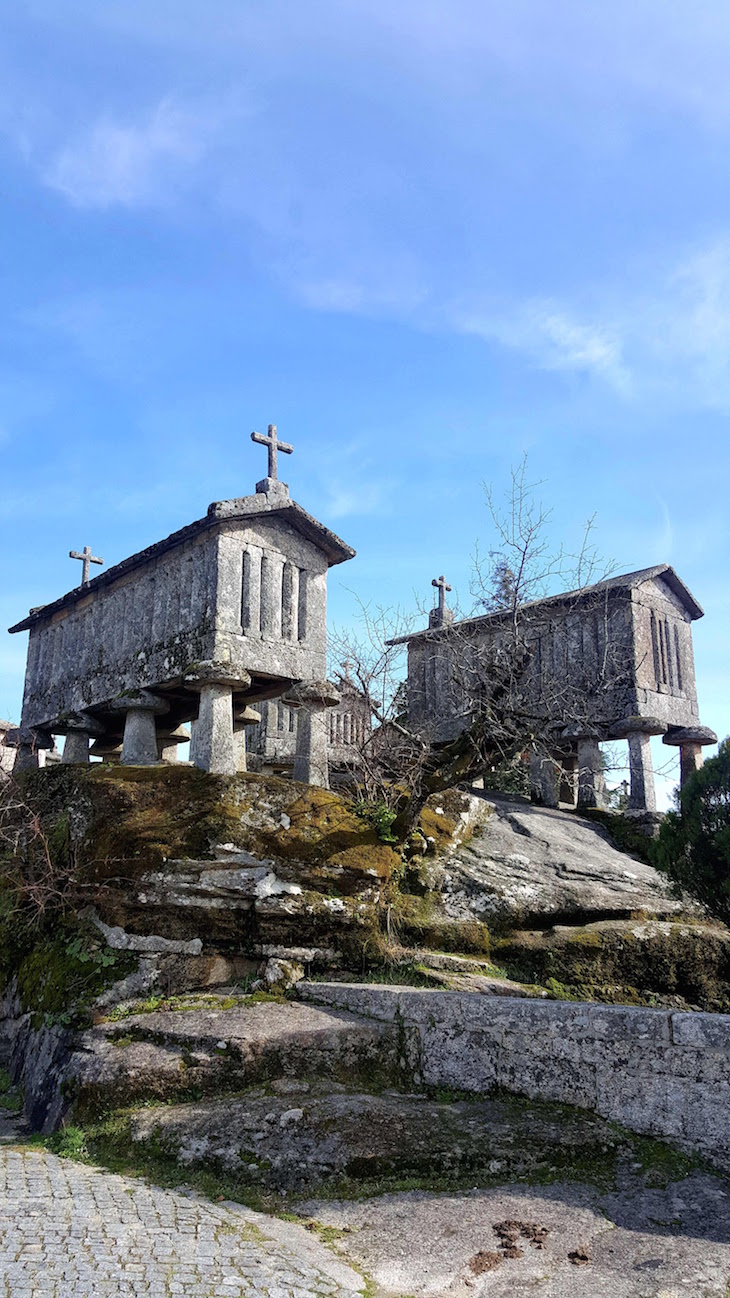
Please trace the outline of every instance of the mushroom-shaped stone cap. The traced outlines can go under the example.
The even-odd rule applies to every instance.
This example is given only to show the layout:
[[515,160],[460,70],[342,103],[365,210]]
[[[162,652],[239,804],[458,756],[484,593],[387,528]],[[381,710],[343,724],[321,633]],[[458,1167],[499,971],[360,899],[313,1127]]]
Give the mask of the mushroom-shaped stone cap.
[[258,724],[261,720],[261,713],[249,706],[239,708],[234,708],[234,722],[243,725],[249,725]]
[[122,748],[122,744],[112,738],[107,739],[96,739],[91,745],[88,752],[93,756],[106,757],[116,755],[121,755]]
[[246,670],[228,663],[217,661],[209,660],[194,663],[189,666],[184,675],[184,684],[190,688],[200,690],[211,684],[229,685],[239,689],[247,689],[251,683],[251,676]]
[[338,705],[341,700],[340,693],[333,683],[326,680],[301,681],[290,689],[284,697],[284,702],[292,707],[318,705],[324,707],[333,707]]
[[84,712],[64,714],[53,723],[54,732],[63,735],[77,732],[86,733],[99,738],[105,734],[105,727],[99,720]]
[[587,724],[577,722],[565,726],[560,731],[560,737],[564,739],[581,740],[592,740],[599,741],[600,735],[598,729]]
[[52,733],[48,731],[29,727],[12,727],[5,732],[4,742],[7,747],[18,747],[27,745],[37,749],[44,749],[53,750],[55,743]]
[[166,700],[146,689],[132,689],[123,692],[107,705],[112,712],[125,712],[135,709],[149,711],[157,715],[163,715],[169,711],[170,705]]
[[190,738],[190,732],[184,726],[180,725],[174,728],[166,727],[157,727],[157,739],[178,743],[187,742]]
[[717,743],[717,734],[708,727],[698,725],[686,727],[671,727],[663,737],[662,743],[671,746],[680,746],[684,744],[692,744],[705,745]]
[[639,734],[654,735],[663,734],[668,728],[666,723],[655,717],[634,715],[627,718],[613,725],[610,730],[610,737],[614,739],[621,739],[626,738],[633,734]]

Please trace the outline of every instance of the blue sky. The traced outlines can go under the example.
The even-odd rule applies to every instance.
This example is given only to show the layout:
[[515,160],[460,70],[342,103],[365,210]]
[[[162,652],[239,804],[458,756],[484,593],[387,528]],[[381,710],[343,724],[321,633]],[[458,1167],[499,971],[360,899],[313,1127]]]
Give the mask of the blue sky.
[[[294,497],[357,548],[358,559],[331,575],[330,617],[347,624],[360,597],[409,604],[443,570],[466,602],[472,542],[491,543],[481,483],[502,484],[525,449],[553,512],[554,535],[572,542],[595,511],[599,547],[622,570],[671,561],[707,611],[694,632],[702,719],[723,734],[730,730],[727,690],[730,342],[730,10],[724,0],[508,0],[265,0],[27,0],[5,9],[0,57],[1,252],[0,451],[3,490],[0,607],[5,626],[78,582],[67,551],[90,543],[109,565],[202,514],[211,500],[246,494],[264,469],[248,433],[272,421],[297,450],[285,467]],[[0,641],[0,715],[18,717],[25,655],[24,636]]]

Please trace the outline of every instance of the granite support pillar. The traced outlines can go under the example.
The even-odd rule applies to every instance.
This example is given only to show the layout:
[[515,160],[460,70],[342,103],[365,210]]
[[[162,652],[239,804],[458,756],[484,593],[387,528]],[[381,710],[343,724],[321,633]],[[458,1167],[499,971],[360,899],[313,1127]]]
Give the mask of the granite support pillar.
[[233,736],[233,741],[235,772],[244,774],[247,770],[247,754],[246,731],[244,726],[236,726],[234,723]]
[[250,687],[250,676],[244,670],[234,674],[229,665],[210,661],[198,664],[184,679],[187,686],[197,691],[199,695],[198,715],[193,726],[194,741],[191,745],[191,759],[196,767],[212,774],[232,775],[237,772],[237,755],[234,741],[233,698],[234,689],[242,690]]
[[156,717],[169,711],[169,703],[145,689],[131,691],[115,700],[112,706],[112,711],[124,713],[124,731],[121,756],[121,763],[125,765],[156,765],[158,761],[158,753]]
[[26,770],[33,770],[38,769],[40,765],[39,756],[39,750],[31,743],[23,743],[18,744],[15,759],[13,766],[13,774],[19,774]]
[[702,744],[689,742],[679,745],[680,763],[680,786],[684,787],[693,774],[701,768],[703,764]]
[[327,709],[340,704],[340,693],[329,681],[300,682],[285,698],[286,704],[298,709],[296,747],[293,771],[293,780],[329,789],[329,753]]
[[634,731],[628,735],[630,780],[630,788],[628,810],[637,810],[656,811],[656,798],[651,747],[651,735]]
[[555,762],[552,757],[534,750],[530,752],[530,777],[531,795],[533,802],[546,807],[558,808],[558,773]]
[[178,764],[178,745],[191,739],[189,733],[183,726],[179,726],[174,729],[158,729],[157,734],[158,757],[160,761],[166,764]]
[[12,767],[12,774],[18,774],[25,770],[33,770],[44,766],[43,756],[46,750],[55,751],[53,734],[48,731],[36,729],[31,727],[11,727],[5,732],[4,741],[6,748],[16,750],[15,758]]
[[94,717],[83,712],[65,716],[57,722],[54,728],[55,733],[65,734],[65,741],[61,761],[65,764],[90,764],[90,742],[101,738],[105,732],[104,726]]
[[90,760],[89,750],[90,736],[88,732],[77,730],[67,732],[65,740],[62,757],[62,764],[89,764]]
[[123,765],[152,765],[157,763],[158,757],[155,714],[151,709],[132,707],[126,711],[121,759]]
[[630,788],[627,812],[656,812],[656,797],[651,749],[651,736],[662,734],[668,729],[666,723],[652,716],[634,715],[613,726],[610,732],[611,738],[628,740],[629,754]]
[[234,711],[233,735],[234,747],[234,754],[237,772],[247,772],[247,751],[246,730],[248,726],[260,723],[262,714],[249,707],[244,708]]
[[233,774],[237,771],[233,732],[233,686],[222,682],[210,682],[200,687],[200,701],[196,729],[195,766],[212,774]]
[[682,789],[703,763],[702,747],[717,742],[717,735],[708,727],[698,725],[691,727],[671,727],[663,737],[663,744],[679,748],[680,762],[680,782]]
[[577,758],[578,778],[577,801],[578,807],[601,809],[605,807],[605,780],[601,750],[598,742],[592,735],[579,738],[577,745]]

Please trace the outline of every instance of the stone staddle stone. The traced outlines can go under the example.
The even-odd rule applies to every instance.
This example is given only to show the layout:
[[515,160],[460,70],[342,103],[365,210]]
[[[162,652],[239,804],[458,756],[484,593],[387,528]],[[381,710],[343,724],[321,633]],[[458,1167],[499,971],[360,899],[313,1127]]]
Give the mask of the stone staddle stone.
[[289,705],[300,709],[297,726],[297,738],[293,774],[293,780],[329,789],[329,749],[326,710],[339,704],[341,699],[340,691],[330,682],[323,679],[298,683],[285,697],[284,701]]
[[125,713],[124,737],[122,749],[121,762],[126,765],[155,765],[158,760],[158,754],[155,715],[163,715],[169,711],[169,703],[152,692],[144,689],[126,691],[110,704],[110,710]]
[[610,738],[615,739],[622,739],[627,738],[632,734],[655,735],[664,734],[668,728],[667,724],[655,717],[635,715],[613,725],[610,731]]
[[337,706],[341,700],[340,692],[334,684],[326,680],[301,681],[291,688],[285,696],[284,701],[287,705],[295,707],[318,707],[325,708]]
[[717,743],[717,735],[710,727],[698,726],[689,727],[671,727],[663,737],[662,742],[669,746],[680,746],[686,744],[697,744],[702,746]]
[[185,676],[185,684],[200,693],[199,711],[196,722],[193,761],[198,768],[213,774],[234,775],[240,767],[240,757],[234,741],[233,716],[233,690],[250,687],[251,678],[244,669],[234,669],[227,663],[207,661],[192,666]]

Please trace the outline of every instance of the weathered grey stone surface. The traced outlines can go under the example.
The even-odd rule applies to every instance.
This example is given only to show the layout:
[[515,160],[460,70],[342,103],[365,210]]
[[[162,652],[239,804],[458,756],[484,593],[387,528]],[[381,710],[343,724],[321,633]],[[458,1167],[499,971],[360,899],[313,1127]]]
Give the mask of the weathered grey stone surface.
[[[327,708],[327,754],[330,777],[346,775],[360,768],[362,751],[372,733],[372,717],[366,696],[348,674],[336,673],[336,687],[341,700]],[[264,772],[288,773],[293,770],[296,753],[298,718],[301,710],[280,699],[262,702],[259,723],[252,726],[247,740],[251,769]]]
[[487,1093],[496,1086],[533,1098],[575,1104],[621,1122],[632,1130],[668,1138],[686,1148],[702,1153],[723,1168],[730,1169],[730,1017],[705,1013],[689,1014],[623,1006],[506,999],[468,994],[332,983],[299,983],[298,994],[309,1001],[400,1024],[405,1032],[417,1031],[420,1041],[420,1073],[426,1084]]
[[230,1204],[216,1204],[59,1159],[42,1150],[0,1148],[0,1295],[4,1298],[158,1298],[208,1298],[211,1294],[240,1298],[355,1298],[365,1290],[365,1280],[302,1227]]
[[299,712],[296,731],[296,745],[292,775],[294,780],[326,788],[329,788],[329,755],[327,710],[336,706],[340,701],[339,692],[329,681],[307,682],[295,687],[287,697],[287,701],[296,705]]
[[28,1016],[5,1027],[12,1035],[13,1077],[25,1089],[27,1113],[35,1130],[54,1131],[73,1106],[76,1112],[152,1098],[169,1100],[194,1088],[205,1096],[256,1084],[272,1076],[353,1078],[375,1068],[385,1077],[398,1075],[401,1068],[398,1035],[391,1026],[310,1005],[282,1003],[253,1003],[247,998],[187,997],[177,1002],[177,1008],[145,1013],[130,1012],[76,1034],[58,1028],[32,1029]]
[[[580,787],[580,770],[575,780],[577,748],[587,729],[603,742],[619,733],[632,742],[633,806],[652,809],[654,793],[648,741],[641,741],[642,721],[657,719],[656,734],[670,727],[696,726],[699,718],[690,623],[703,615],[702,609],[672,568],[665,564],[608,579],[584,589],[555,596],[524,606],[520,615],[521,634],[532,651],[524,691],[547,736],[554,726],[554,744],[545,740],[552,756],[572,778],[574,802]],[[408,646],[408,707],[410,724],[434,742],[452,741],[470,724],[494,648],[509,639],[510,612],[497,612],[453,623],[436,610],[428,629],[402,638]],[[534,770],[535,788],[541,801],[552,806],[552,782],[538,757]],[[584,789],[596,768],[595,757],[588,754]],[[593,781],[595,801],[600,801],[600,787]]]
[[555,1184],[544,1188],[508,1185],[456,1195],[409,1192],[350,1202],[309,1201],[298,1205],[298,1211],[342,1233],[338,1251],[369,1272],[383,1298],[531,1298],[725,1298],[730,1274],[730,1224],[727,1183],[697,1174],[661,1187],[631,1186],[609,1194],[587,1187]]
[[[134,708],[134,692],[152,690],[167,703],[170,727],[199,718],[193,758],[206,770],[231,774],[235,769],[229,711],[282,693],[295,682],[324,678],[326,667],[326,583],[328,567],[354,556],[349,547],[289,499],[287,487],[269,475],[253,496],[212,504],[205,517],[112,568],[53,603],[36,610],[11,630],[30,630],[22,726],[27,736],[63,733],[67,717],[82,713],[91,717],[106,741],[117,743],[124,733],[123,763],[146,764],[159,760],[153,716]],[[227,664],[229,689],[225,698],[216,675],[197,692],[188,679],[191,669],[204,662]]]
[[[523,801],[490,793],[465,795],[462,826],[455,842],[431,864],[424,866],[423,877],[439,894],[445,914],[453,920],[479,919],[488,923],[498,920],[516,927],[549,921],[572,922],[643,912],[659,916],[692,913],[692,904],[673,895],[669,881],[653,868],[615,849],[604,829],[572,813],[535,806]],[[429,804],[438,808],[437,796]]]
[[13,723],[0,719],[0,780],[12,772],[15,760],[16,753],[16,749],[6,744],[6,738],[9,732],[15,730]]
[[495,1100],[434,1101],[423,1095],[391,1092],[375,1095],[346,1089],[344,1085],[292,1079],[278,1095],[250,1092],[244,1097],[137,1111],[132,1120],[132,1140],[162,1144],[182,1167],[210,1162],[235,1174],[244,1166],[251,1184],[266,1190],[303,1194],[348,1183],[359,1192],[364,1182],[412,1177],[481,1178],[536,1176],[591,1149],[598,1158],[605,1150],[616,1151],[622,1142],[605,1121],[585,1114]]

